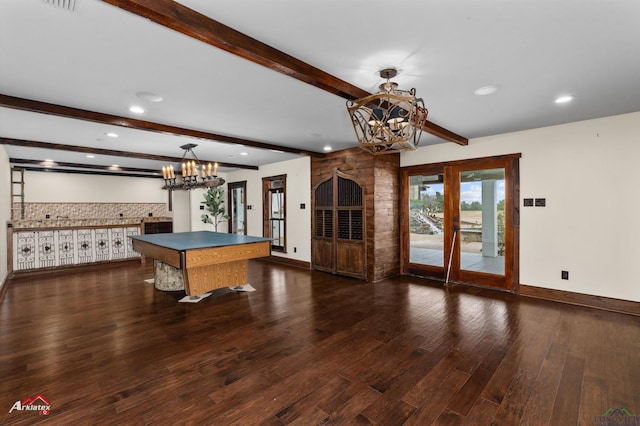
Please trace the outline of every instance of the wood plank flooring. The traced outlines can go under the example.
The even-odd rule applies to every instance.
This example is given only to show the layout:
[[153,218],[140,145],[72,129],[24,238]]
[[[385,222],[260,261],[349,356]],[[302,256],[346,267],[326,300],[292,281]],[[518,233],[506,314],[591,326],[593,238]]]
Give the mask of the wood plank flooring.
[[[448,287],[415,277],[398,277],[374,284],[262,261],[250,261],[249,282],[258,290],[246,294],[220,290],[198,304],[178,303],[184,292],[161,292],[142,280],[153,277],[152,264],[128,262],[109,268],[9,282],[0,307],[0,423],[16,425],[108,425],[185,424],[222,425],[326,425],[330,424],[429,425],[594,425],[609,408],[640,416],[640,317],[524,298],[491,290],[459,286]],[[16,401],[40,394],[51,403],[51,414],[41,416],[36,412],[10,411]]]

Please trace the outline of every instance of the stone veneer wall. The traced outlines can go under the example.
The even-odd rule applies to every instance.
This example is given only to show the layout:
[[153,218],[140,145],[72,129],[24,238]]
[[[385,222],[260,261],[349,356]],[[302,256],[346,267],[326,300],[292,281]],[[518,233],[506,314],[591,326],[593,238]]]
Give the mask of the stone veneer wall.
[[[46,215],[49,215],[49,219],[60,219],[58,218],[79,219],[110,218],[143,218],[151,216],[156,217],[173,217],[172,212],[168,212],[166,203],[30,203],[28,202],[24,204],[25,210],[24,220],[42,220],[47,218]],[[14,220],[20,219],[20,203],[14,203]]]

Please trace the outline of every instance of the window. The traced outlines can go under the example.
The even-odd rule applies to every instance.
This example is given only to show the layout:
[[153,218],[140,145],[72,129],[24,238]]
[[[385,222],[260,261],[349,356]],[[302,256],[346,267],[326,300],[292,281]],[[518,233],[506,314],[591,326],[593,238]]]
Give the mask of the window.
[[263,236],[273,238],[271,247],[273,251],[286,252],[286,175],[270,177],[263,178],[263,196],[264,194],[263,213]]

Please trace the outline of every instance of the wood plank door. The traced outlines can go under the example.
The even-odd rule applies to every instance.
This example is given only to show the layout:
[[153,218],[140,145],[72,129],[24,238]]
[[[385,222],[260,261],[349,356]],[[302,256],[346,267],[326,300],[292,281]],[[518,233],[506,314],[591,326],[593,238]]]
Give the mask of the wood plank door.
[[313,268],[332,273],[366,279],[366,258],[364,192],[362,187],[357,181],[338,171],[334,175],[317,185],[313,193],[313,223],[312,252]]

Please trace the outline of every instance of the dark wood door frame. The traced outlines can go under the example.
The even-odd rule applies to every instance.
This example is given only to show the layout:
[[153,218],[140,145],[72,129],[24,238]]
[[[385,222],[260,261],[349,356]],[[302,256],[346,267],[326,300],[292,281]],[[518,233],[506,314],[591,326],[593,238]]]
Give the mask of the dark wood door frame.
[[[519,292],[519,227],[520,223],[519,210],[519,160],[521,154],[506,155],[405,167],[401,169],[401,273],[406,274],[413,274],[445,279],[450,256],[445,256],[444,268],[409,263],[409,231],[408,190],[409,176],[423,174],[445,173],[445,223],[444,250],[446,254],[450,253],[453,245],[454,255],[452,259],[450,281],[474,284],[503,289],[514,292]],[[453,176],[463,170],[485,169],[488,168],[505,168],[505,272],[504,279],[498,279],[492,274],[460,270],[458,250],[460,236],[456,235],[456,243],[453,242],[453,231],[454,215],[458,214],[460,202],[458,185],[460,181]]]
[[243,190],[243,195],[244,199],[243,206],[243,214],[244,222],[243,227],[244,231],[244,235],[247,235],[247,216],[246,193],[246,187],[247,181],[240,181],[236,182],[228,183],[227,187],[228,191],[228,204],[230,211],[231,216],[229,222],[229,227],[228,232],[231,233],[233,232],[234,213],[233,190],[239,188]]

